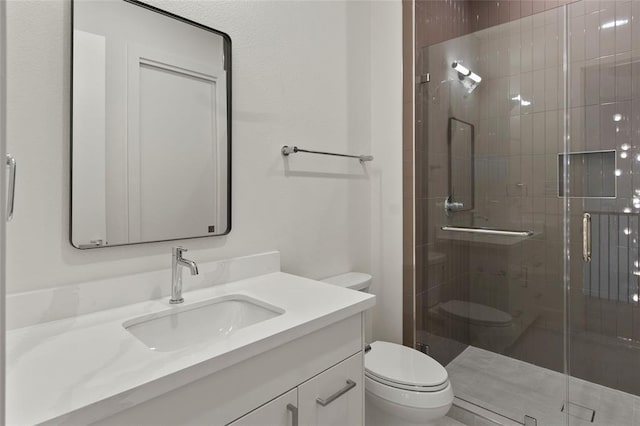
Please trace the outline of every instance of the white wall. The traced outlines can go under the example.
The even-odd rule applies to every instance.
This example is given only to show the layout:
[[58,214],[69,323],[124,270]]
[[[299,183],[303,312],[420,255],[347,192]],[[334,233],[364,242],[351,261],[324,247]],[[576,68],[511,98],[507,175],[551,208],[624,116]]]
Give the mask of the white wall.
[[374,277],[373,290],[378,297],[378,302],[373,314],[373,326],[374,338],[402,343],[402,140],[402,10],[400,2],[373,2],[371,10],[371,71],[372,90],[371,107],[372,151],[376,159],[374,178],[371,182],[371,210],[372,218],[371,273]]
[[[171,246],[180,243],[192,249],[188,256],[198,262],[276,249],[282,251],[282,270],[316,279],[350,270],[370,271],[375,276],[374,288],[381,297],[376,312],[377,336],[397,341],[401,339],[401,26],[400,2],[222,1],[159,2],[160,7],[228,33],[233,40],[233,113],[232,230],[229,236],[83,251],[76,250],[68,243],[69,165],[69,80],[70,8],[67,1],[17,1],[8,3],[8,116],[9,148],[20,163],[15,219],[8,228],[8,292],[17,292],[168,267]],[[285,160],[278,151],[285,144],[342,152],[373,153],[377,159],[364,168],[354,160],[297,155]]]

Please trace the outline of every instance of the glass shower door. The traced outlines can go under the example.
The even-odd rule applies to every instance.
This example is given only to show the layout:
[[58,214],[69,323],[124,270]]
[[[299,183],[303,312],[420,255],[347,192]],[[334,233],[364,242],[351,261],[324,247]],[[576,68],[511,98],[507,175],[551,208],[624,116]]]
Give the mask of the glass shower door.
[[567,198],[558,194],[559,157],[566,151],[564,129],[566,107],[565,96],[566,8],[560,7],[423,48],[418,60],[430,82],[421,85],[416,155],[418,223],[417,272],[417,341],[430,355],[447,367],[456,397],[456,403],[500,416],[506,422],[534,422],[540,425],[564,425],[568,416],[563,409],[567,388],[565,353],[565,215]]
[[639,296],[640,260],[638,251],[640,200],[640,2],[586,0],[568,5],[570,36],[568,117],[569,155],[559,161],[565,163],[564,184],[570,203],[567,212],[570,225],[570,289],[568,293],[569,323],[568,342],[569,394],[573,412],[569,415],[570,425],[592,420],[595,424],[640,425],[640,303]]
[[416,335],[418,346],[447,367],[456,395],[456,404],[488,411],[519,423],[536,421],[538,425],[640,425],[640,46],[640,1],[608,0],[583,0],[423,48],[416,59],[421,76],[417,102],[416,167]]

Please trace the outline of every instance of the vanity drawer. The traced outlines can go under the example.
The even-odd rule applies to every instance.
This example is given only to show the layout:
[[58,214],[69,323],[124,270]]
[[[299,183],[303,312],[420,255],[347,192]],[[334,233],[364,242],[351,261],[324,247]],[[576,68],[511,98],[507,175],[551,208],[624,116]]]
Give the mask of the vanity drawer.
[[299,415],[300,425],[308,426],[321,425],[349,426],[362,425],[364,421],[364,377],[363,352],[359,352],[300,385],[298,389]]

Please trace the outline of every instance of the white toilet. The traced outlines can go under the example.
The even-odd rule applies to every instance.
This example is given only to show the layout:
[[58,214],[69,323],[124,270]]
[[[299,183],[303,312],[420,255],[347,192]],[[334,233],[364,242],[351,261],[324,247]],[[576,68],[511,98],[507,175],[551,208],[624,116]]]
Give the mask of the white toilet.
[[[446,369],[436,361],[427,355],[414,349],[393,343],[378,341],[371,344],[371,349],[365,354],[365,417],[367,426],[427,426],[444,417],[451,407],[454,396]],[[324,282],[360,291],[368,291],[371,281],[371,276],[363,273],[352,272],[325,279]]]

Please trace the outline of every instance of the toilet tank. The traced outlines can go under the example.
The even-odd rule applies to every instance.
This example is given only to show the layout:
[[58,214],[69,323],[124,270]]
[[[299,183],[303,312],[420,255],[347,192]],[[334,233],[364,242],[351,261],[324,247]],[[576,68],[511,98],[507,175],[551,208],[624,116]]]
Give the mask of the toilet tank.
[[323,282],[359,291],[368,292],[371,282],[372,276],[368,274],[364,273],[356,272],[350,272],[334,276],[321,280]]

